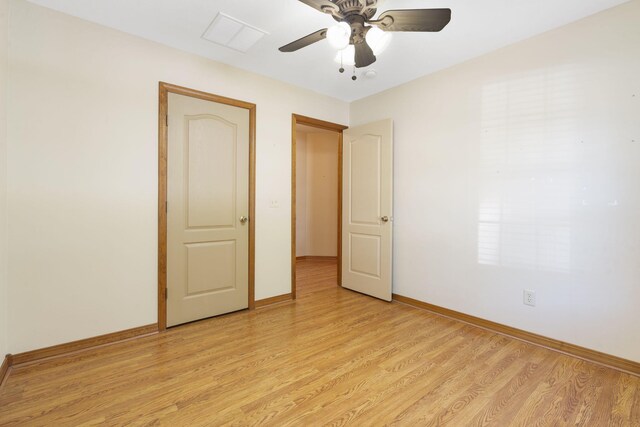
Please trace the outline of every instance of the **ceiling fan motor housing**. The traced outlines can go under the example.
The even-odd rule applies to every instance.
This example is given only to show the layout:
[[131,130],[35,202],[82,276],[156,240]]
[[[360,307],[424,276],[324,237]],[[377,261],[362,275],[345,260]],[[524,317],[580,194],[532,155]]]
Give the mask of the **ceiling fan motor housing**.
[[366,33],[370,27],[365,27],[365,23],[363,18],[357,15],[346,21],[351,27],[351,33],[350,44],[358,44],[364,42],[365,40]]
[[377,1],[367,0],[365,5],[359,0],[331,0],[339,7],[340,13],[333,16],[336,21],[348,21],[349,17],[355,15],[362,17],[365,20],[369,20],[376,14],[376,5]]
[[351,32],[350,44],[358,44],[365,41],[366,32],[370,28],[365,26],[365,22],[371,19],[375,14],[377,9],[374,7],[378,0],[332,0],[340,9],[339,14],[334,14],[333,17],[337,22],[346,22],[351,28]]

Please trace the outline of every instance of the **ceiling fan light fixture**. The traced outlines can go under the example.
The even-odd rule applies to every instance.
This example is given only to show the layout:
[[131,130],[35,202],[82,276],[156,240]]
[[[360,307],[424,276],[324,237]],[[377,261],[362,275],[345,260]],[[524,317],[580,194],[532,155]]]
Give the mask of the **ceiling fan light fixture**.
[[388,46],[392,38],[392,34],[388,32],[382,30],[377,27],[373,26],[367,31],[366,36],[366,41],[369,45],[376,56],[382,53]]
[[351,27],[345,22],[341,22],[331,27],[327,31],[327,38],[332,47],[336,49],[341,50],[345,49],[349,45],[351,34]]
[[344,49],[338,51],[334,60],[335,62],[344,66],[351,66],[355,65],[355,49],[354,45],[349,45]]
[[293,52],[327,38],[331,45],[339,51],[335,60],[341,65],[339,71],[344,73],[344,65],[354,62],[354,68],[365,68],[376,62],[376,56],[382,53],[389,44],[392,37],[391,32],[439,32],[451,22],[451,8],[387,10],[378,15],[380,0],[298,0],[318,11],[332,15],[333,19],[340,23],[329,28],[322,29],[301,38],[279,48],[280,52]]

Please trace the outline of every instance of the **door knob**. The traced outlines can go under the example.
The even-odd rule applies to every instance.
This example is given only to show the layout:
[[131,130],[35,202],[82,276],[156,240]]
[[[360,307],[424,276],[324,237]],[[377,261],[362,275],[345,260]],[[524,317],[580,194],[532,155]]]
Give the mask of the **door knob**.
[[241,224],[245,224],[248,220],[248,218],[244,216],[241,216],[239,219],[239,220]]
[[389,221],[389,220],[388,216],[383,216],[379,219],[381,219],[381,221],[385,223]]

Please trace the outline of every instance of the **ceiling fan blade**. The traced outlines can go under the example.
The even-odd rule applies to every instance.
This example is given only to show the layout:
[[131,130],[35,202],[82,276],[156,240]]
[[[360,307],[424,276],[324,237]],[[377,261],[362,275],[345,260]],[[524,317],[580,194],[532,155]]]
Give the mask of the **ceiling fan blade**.
[[364,41],[360,42],[362,43],[357,43],[354,45],[355,49],[355,68],[361,68],[370,65],[376,61],[376,57],[373,52],[370,46]]
[[301,2],[321,12],[331,14],[339,14],[340,10],[337,5],[328,0],[298,0]]
[[383,13],[375,20],[370,21],[370,23],[376,25],[381,29],[385,31],[401,31],[424,32],[437,32],[442,30],[451,20],[451,9],[410,9],[408,10],[390,10]]
[[279,48],[280,52],[293,52],[317,42],[322,40],[326,38],[327,29],[322,29],[308,35],[286,45]]

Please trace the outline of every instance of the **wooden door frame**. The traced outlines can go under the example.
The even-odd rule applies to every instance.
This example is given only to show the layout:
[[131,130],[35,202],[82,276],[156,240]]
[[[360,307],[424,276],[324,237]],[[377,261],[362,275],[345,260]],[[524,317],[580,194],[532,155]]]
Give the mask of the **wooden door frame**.
[[158,305],[158,331],[166,330],[167,307],[166,303],[167,275],[167,169],[168,151],[168,131],[167,127],[168,111],[168,94],[172,93],[246,109],[249,111],[249,241],[248,290],[248,308],[251,310],[255,308],[255,171],[256,109],[255,104],[245,102],[167,83],[159,82],[158,150],[158,285],[157,289]]
[[343,143],[343,131],[349,128],[346,126],[296,114],[292,114],[292,163],[291,212],[291,293],[292,299],[296,299],[296,174],[296,157],[297,135],[297,124],[305,125],[319,129],[332,131],[338,133],[338,223],[337,255],[338,265],[338,285],[341,286],[342,241],[342,165]]

